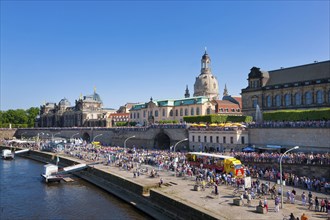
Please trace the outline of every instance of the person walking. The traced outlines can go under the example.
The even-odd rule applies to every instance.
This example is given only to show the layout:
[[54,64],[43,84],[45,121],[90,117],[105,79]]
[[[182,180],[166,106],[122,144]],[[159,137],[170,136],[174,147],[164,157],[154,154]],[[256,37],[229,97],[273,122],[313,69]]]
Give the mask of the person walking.
[[264,203],[263,201],[264,207],[265,207],[267,212],[268,212],[268,202],[266,197],[264,197]]
[[304,191],[301,196],[302,200],[302,205],[305,206],[306,206],[306,195]]
[[279,196],[276,195],[275,198],[275,212],[279,212],[279,206],[280,200]]
[[318,212],[319,210],[319,201],[317,195],[315,198],[315,212]]

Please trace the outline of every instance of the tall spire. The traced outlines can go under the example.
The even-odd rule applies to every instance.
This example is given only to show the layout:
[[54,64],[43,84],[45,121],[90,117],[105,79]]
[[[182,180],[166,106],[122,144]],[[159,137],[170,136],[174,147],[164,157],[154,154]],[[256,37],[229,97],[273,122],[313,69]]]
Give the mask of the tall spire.
[[185,98],[189,98],[190,97],[189,88],[188,90],[188,85],[186,85],[186,88],[184,96]]
[[94,86],[94,93],[96,93],[96,86]]
[[228,91],[225,83],[224,93],[223,91],[223,96],[228,96]]
[[211,74],[211,60],[208,54],[207,53],[207,49],[205,46],[205,52],[203,56],[202,55],[201,64],[201,74]]

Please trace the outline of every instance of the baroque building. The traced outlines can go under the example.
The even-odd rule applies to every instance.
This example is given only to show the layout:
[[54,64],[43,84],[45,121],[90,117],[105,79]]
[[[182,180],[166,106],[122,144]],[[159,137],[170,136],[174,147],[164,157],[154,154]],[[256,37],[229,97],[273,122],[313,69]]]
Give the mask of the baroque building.
[[71,107],[71,103],[64,97],[58,104],[54,103],[48,102],[41,106],[40,107],[40,112],[39,117],[37,120],[37,125],[40,127],[111,127],[111,120],[108,116],[116,110],[112,109],[103,108],[103,103],[99,95],[94,88],[94,93],[91,95],[84,96],[75,101],[75,105]]
[[130,111],[130,120],[138,123],[144,125],[155,123],[162,121],[172,121],[183,122],[183,117],[188,116],[193,116],[215,114],[230,114],[241,115],[241,101],[240,97],[231,97],[228,93],[226,85],[222,100],[219,100],[219,90],[218,81],[211,71],[211,60],[206,50],[201,60],[201,74],[196,78],[194,86],[194,94],[192,98],[187,85],[184,94],[185,98],[179,99],[174,99],[154,100],[151,98],[149,102],[142,103],[133,105]]
[[316,62],[309,64],[269,71],[261,71],[260,68],[252,67],[248,76],[248,86],[244,89],[242,89],[242,110],[244,115],[250,115],[255,117],[257,104],[259,106],[261,111],[267,111],[291,109],[313,109],[326,107],[330,107],[330,61],[325,61],[321,62]]

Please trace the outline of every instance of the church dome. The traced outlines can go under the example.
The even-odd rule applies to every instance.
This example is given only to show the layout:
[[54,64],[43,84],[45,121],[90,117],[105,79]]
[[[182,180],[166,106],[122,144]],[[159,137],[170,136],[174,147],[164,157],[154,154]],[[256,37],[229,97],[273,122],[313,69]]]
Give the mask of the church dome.
[[219,90],[218,81],[216,77],[212,74],[211,69],[211,60],[209,56],[205,51],[204,55],[202,56],[201,63],[201,73],[196,79],[194,86],[194,96],[206,96],[211,99],[218,99],[219,97]]
[[215,98],[217,99],[219,95],[219,90],[218,81],[216,77],[211,74],[202,74],[197,77],[194,85],[194,96],[206,96],[212,99]]
[[93,96],[93,100],[98,101],[96,102],[101,102],[102,104],[102,101],[99,94],[95,92],[94,92]]
[[71,103],[65,98],[61,99],[61,101],[59,102],[59,106],[66,107],[70,107],[71,105]]

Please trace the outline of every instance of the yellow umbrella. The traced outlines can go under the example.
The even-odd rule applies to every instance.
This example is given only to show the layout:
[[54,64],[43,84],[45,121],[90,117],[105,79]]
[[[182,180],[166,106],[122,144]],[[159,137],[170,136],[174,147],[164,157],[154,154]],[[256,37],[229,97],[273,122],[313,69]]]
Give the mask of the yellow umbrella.
[[209,125],[209,126],[215,127],[219,125],[215,123],[213,123]]
[[197,126],[206,126],[206,124],[200,124]]

